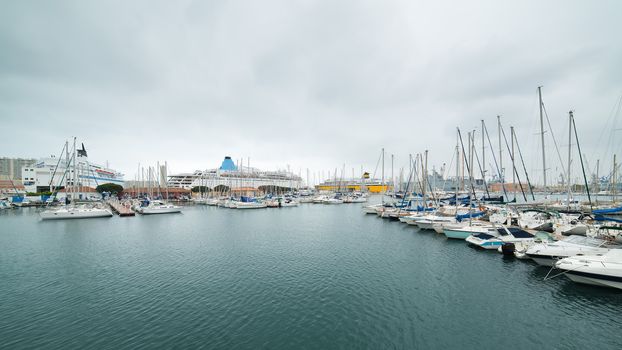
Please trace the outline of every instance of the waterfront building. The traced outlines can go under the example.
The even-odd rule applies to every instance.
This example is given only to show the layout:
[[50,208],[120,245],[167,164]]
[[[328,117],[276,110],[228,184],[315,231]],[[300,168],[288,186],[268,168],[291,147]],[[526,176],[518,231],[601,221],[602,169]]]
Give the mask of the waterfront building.
[[0,157],[0,180],[20,180],[22,175],[21,169],[25,166],[29,166],[35,163],[37,159],[27,158],[16,158]]

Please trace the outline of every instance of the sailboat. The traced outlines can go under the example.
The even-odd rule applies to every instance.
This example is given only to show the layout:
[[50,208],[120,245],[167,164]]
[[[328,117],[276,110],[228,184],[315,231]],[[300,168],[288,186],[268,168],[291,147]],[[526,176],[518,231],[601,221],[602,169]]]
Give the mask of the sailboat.
[[261,201],[259,201],[255,198],[243,196],[241,196],[240,201],[237,201],[236,204],[235,208],[240,209],[256,209],[267,208],[268,206],[265,202]]
[[[65,189],[71,190],[71,193],[67,192],[66,195],[65,205],[59,208],[48,209],[40,213],[41,220],[75,219],[109,217],[114,216],[109,209],[98,206],[92,206],[82,205],[78,206],[75,204],[79,182],[79,179],[76,165],[77,163],[78,152],[76,146],[76,139],[74,136],[73,145],[72,158],[69,157],[69,144],[67,140],[65,146],[61,152],[65,152],[66,159],[66,165],[64,175],[65,185]],[[71,175],[71,186],[68,186],[68,179],[70,173]],[[70,193],[71,195],[71,201],[67,204]]]
[[182,209],[181,206],[174,205],[172,204],[166,203],[160,200],[146,200],[144,203],[146,204],[140,208],[139,211],[142,215],[158,214],[181,213]]
[[89,207],[85,205],[78,206],[69,205],[56,209],[51,209],[40,213],[41,220],[66,219],[73,219],[94,218],[109,217],[113,216],[112,212],[106,208],[94,207]]

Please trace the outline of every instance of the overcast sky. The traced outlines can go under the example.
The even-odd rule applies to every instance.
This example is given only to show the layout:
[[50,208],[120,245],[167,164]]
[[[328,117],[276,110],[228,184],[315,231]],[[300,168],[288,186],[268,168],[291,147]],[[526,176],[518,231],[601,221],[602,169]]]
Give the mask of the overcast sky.
[[[622,122],[616,108],[622,94],[622,2],[618,1],[360,1],[270,1],[15,1],[5,1],[0,12],[0,118],[2,122],[1,156],[39,157],[59,153],[64,140],[76,136],[85,143],[92,161],[109,164],[133,178],[137,165],[167,160],[172,172],[217,167],[226,154],[236,159],[250,157],[252,167],[285,168],[319,171],[340,167],[374,170],[382,146],[396,157],[396,167],[406,165],[408,154],[430,149],[430,167],[450,163],[456,140],[456,126],[465,131],[479,127],[481,118],[486,121],[496,146],[496,115],[501,115],[504,126],[514,125],[532,178],[541,179],[537,86],[542,85],[544,100],[565,163],[568,143],[567,112],[574,109],[581,145],[591,168],[602,157],[601,174],[609,170],[613,151],[622,152]],[[548,132],[547,151],[553,174],[562,171]]]

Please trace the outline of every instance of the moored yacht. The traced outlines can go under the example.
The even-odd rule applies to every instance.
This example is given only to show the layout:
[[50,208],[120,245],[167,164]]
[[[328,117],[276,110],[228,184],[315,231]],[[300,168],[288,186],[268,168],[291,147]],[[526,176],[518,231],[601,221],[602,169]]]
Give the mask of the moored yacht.
[[612,249],[620,248],[620,245],[610,241],[602,239],[575,235],[571,235],[559,241],[550,243],[546,242],[536,244],[528,248],[525,255],[530,258],[540,265],[547,266],[553,266],[556,261],[570,256],[603,254]]
[[365,214],[376,214],[376,209],[382,206],[382,204],[375,204],[371,205],[363,206],[363,210]]
[[268,204],[263,201],[260,201],[255,198],[242,196],[239,201],[236,202],[235,208],[240,209],[256,209],[267,208]]
[[449,224],[456,223],[455,217],[451,216],[444,216],[430,215],[426,218],[421,220],[416,221],[416,225],[422,230],[434,230],[434,225]]
[[536,243],[546,240],[552,240],[550,236],[545,232],[541,231],[542,232],[529,231],[516,227],[502,227],[498,229],[500,234],[500,238],[503,243],[498,249],[500,253],[513,255],[522,259],[527,249]]
[[464,240],[470,236],[482,233],[489,233],[489,230],[492,225],[481,221],[474,221],[470,222],[463,222],[452,224],[448,224],[443,226],[443,233],[447,238],[454,239],[459,239]]
[[41,220],[69,219],[99,218],[104,217],[109,217],[113,216],[112,212],[109,209],[96,207],[80,206],[67,205],[59,208],[48,209],[40,213]]
[[313,203],[316,204],[322,204],[327,200],[329,199],[329,196],[325,195],[319,195],[314,198],[313,199]]
[[518,222],[520,227],[526,229],[549,232],[554,232],[554,219],[552,213],[546,211],[535,209],[529,209],[521,212]]
[[181,213],[182,209],[181,207],[172,204],[166,203],[160,200],[154,200],[152,201],[145,201],[141,207],[139,211],[140,213],[146,215],[159,214]]
[[622,249],[612,249],[606,253],[593,255],[575,256],[564,258],[555,263],[555,267],[564,271],[564,275],[573,281],[579,283],[622,289]]
[[323,204],[343,204],[344,202],[344,200],[336,196],[334,197],[323,200]]
[[492,226],[484,227],[479,228],[483,231],[486,230],[486,232],[475,233],[466,238],[465,241],[470,245],[484,249],[498,249],[503,243],[503,241],[499,239],[500,234],[498,229]]

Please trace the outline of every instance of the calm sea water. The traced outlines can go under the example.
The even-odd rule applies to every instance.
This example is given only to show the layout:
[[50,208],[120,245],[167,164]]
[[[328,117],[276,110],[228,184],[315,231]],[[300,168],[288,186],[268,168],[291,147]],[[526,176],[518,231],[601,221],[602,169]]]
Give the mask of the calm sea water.
[[529,262],[503,258],[499,253],[475,250],[458,241],[447,241],[444,236],[362,214],[359,205],[305,205],[295,208],[256,210],[231,210],[208,207],[188,207],[183,214],[174,215],[47,222],[38,221],[37,209],[0,211],[0,349],[25,348],[63,349],[78,348],[118,349],[191,348],[220,349],[402,349],[425,348],[531,349],[536,348],[582,349],[622,349],[622,291],[578,285],[562,277],[543,282],[547,270]]

